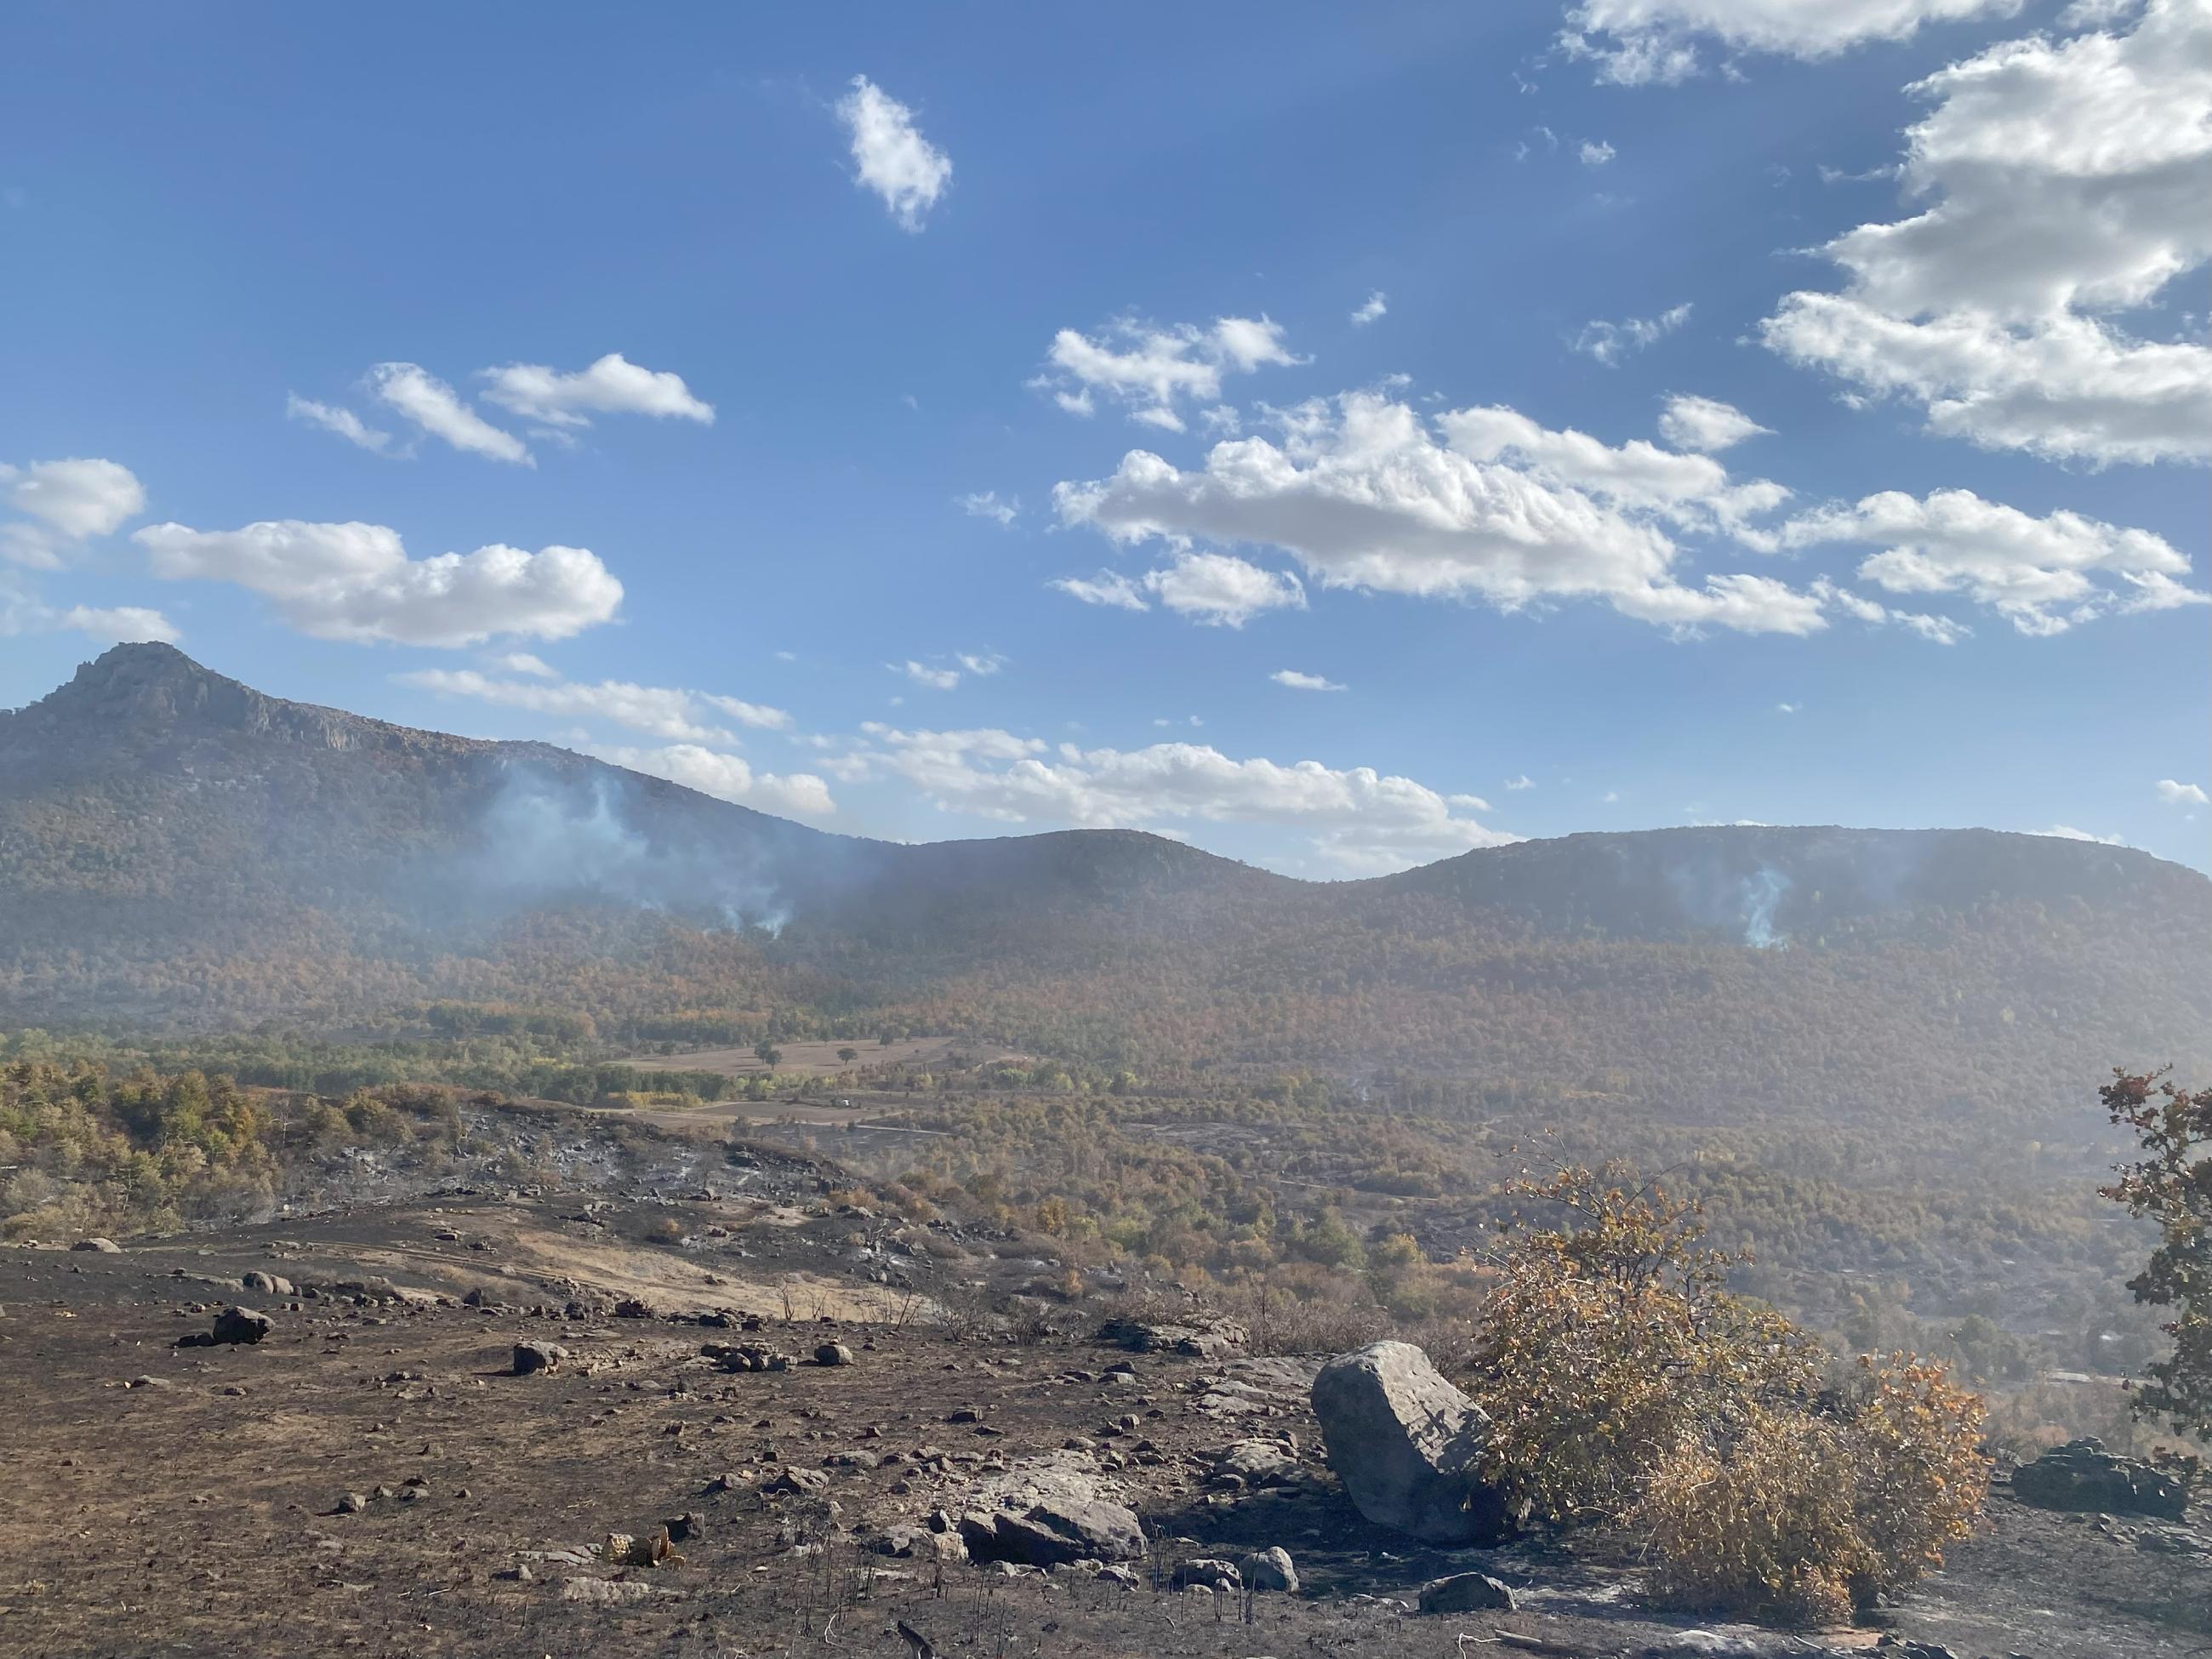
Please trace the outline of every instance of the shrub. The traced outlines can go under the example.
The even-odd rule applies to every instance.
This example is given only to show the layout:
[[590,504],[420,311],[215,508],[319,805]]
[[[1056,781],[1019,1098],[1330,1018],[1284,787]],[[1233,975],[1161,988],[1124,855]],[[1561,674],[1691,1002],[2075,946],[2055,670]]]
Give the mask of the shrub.
[[1863,1358],[1846,1386],[1824,1386],[1825,1357],[1812,1338],[1778,1314],[1728,1292],[1723,1279],[1732,1258],[1705,1248],[1699,1209],[1612,1170],[1598,1175],[1577,1167],[1508,1190],[1562,1206],[1575,1220],[1570,1230],[1524,1228],[1506,1252],[1479,1337],[1469,1389],[1493,1419],[1482,1474],[1554,1520],[1623,1522],[1646,1540],[1653,1599],[1680,1607],[1792,1621],[1832,1621],[1941,1563],[1942,1547],[1969,1531],[1986,1494],[1989,1461],[1978,1445],[1984,1407],[1939,1365],[1900,1354],[1879,1365]]

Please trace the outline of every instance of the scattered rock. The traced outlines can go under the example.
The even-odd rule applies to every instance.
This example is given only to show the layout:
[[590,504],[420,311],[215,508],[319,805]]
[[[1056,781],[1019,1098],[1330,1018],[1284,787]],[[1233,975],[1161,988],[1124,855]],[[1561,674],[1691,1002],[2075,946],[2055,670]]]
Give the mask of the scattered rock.
[[1281,1547],[1277,1547],[1244,1555],[1237,1565],[1245,1583],[1255,1589],[1295,1594],[1299,1589],[1299,1580],[1291,1556]]
[[633,1297],[618,1300],[613,1306],[614,1317],[623,1319],[647,1320],[656,1317],[655,1310],[646,1300]]
[[1213,1477],[1224,1482],[1232,1481],[1254,1490],[1283,1484],[1298,1474],[1297,1461],[1279,1443],[1270,1440],[1248,1439],[1234,1443],[1224,1449],[1215,1462]]
[[181,1338],[177,1346],[200,1346],[258,1344],[273,1328],[274,1322],[267,1314],[240,1306],[229,1306],[215,1315],[210,1332]]
[[297,1295],[295,1285],[289,1279],[258,1269],[246,1272],[240,1279],[242,1288],[259,1294],[289,1297]]
[[760,1489],[765,1493],[774,1495],[809,1495],[820,1492],[830,1485],[830,1477],[820,1471],[801,1468],[786,1468]]
[[1370,1521],[1435,1544],[1458,1545],[1494,1542],[1513,1533],[1526,1513],[1477,1477],[1476,1469],[1487,1437],[1488,1418],[1467,1395],[1443,1377],[1418,1346],[1382,1340],[1324,1364],[1313,1384],[1311,1400],[1331,1463],[1358,1509]]
[[1134,1352],[1164,1352],[1202,1358],[1219,1358],[1249,1340],[1244,1327],[1227,1319],[1208,1319],[1183,1322],[1166,1322],[1115,1317],[1106,1321],[1098,1330],[1099,1340],[1115,1343]]
[[2060,1510],[2143,1515],[2176,1521],[2184,1518],[2188,1492],[2181,1480],[2143,1461],[2108,1454],[2100,1440],[2091,1437],[2065,1443],[2014,1471],[2012,1490],[2020,1501],[2039,1507]]
[[573,1577],[563,1581],[559,1595],[562,1601],[605,1607],[625,1605],[648,1599],[656,1593],[653,1586],[639,1582]]
[[72,1251],[108,1254],[122,1254],[121,1247],[111,1239],[104,1237],[89,1237],[75,1242],[70,1247]]
[[1243,1579],[1237,1568],[1228,1561],[1210,1558],[1197,1558],[1177,1564],[1171,1575],[1171,1587],[1177,1590],[1200,1588],[1218,1592],[1231,1593],[1243,1589]]
[[1500,1580],[1476,1571],[1439,1577],[1423,1585],[1419,1594],[1419,1610],[1425,1613],[1462,1612],[1489,1609],[1512,1611],[1518,1606],[1513,1590]]
[[369,1499],[365,1494],[349,1491],[338,1499],[334,1513],[357,1514],[365,1511],[368,1506]]
[[539,1341],[526,1341],[514,1344],[512,1353],[512,1371],[516,1376],[552,1371],[569,1358],[569,1350],[562,1345]]
[[855,1363],[853,1351],[842,1343],[825,1342],[816,1346],[813,1356],[816,1364],[822,1366],[848,1366]]

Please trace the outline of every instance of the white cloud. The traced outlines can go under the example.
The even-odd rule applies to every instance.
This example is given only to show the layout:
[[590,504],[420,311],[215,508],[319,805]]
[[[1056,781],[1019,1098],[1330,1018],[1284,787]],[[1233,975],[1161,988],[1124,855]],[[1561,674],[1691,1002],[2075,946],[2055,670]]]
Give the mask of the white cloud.
[[337,434],[360,447],[378,453],[391,453],[392,434],[368,427],[353,410],[287,393],[286,415],[289,419],[302,421]]
[[674,782],[715,798],[771,812],[817,817],[832,815],[837,808],[823,778],[811,774],[775,775],[754,772],[743,758],[691,743],[680,743],[653,749],[599,746],[586,751],[610,763]]
[[1583,166],[1592,167],[1602,167],[1615,158],[1617,152],[1610,143],[1604,141],[1583,140],[1579,144],[1577,152],[1578,159]]
[[1295,576],[1267,570],[1234,556],[1181,550],[1173,554],[1170,563],[1134,580],[1105,569],[1091,578],[1058,578],[1047,585],[1088,604],[1139,611],[1148,611],[1154,599],[1169,610],[1207,624],[1240,628],[1253,617],[1272,609],[1304,609],[1304,589]]
[[1570,56],[1593,59],[1601,80],[1624,84],[1676,83],[1699,71],[1698,43],[1707,36],[1729,51],[1769,52],[1803,58],[1821,58],[1869,41],[1907,40],[1924,24],[2015,13],[2021,0],[1581,0],[1568,9],[1561,43]]
[[620,352],[605,355],[581,371],[563,374],[547,366],[519,363],[480,371],[488,384],[485,398],[521,417],[556,428],[586,428],[592,413],[634,413],[659,418],[680,418],[711,425],[715,418],[714,407],[693,395],[680,375],[670,371],[652,371],[629,362]]
[[1000,499],[994,490],[966,494],[957,498],[959,504],[969,516],[989,519],[1004,526],[1011,526],[1018,516],[1021,506],[1018,498]]
[[1138,611],[1146,611],[1150,608],[1141,585],[1116,572],[1103,569],[1091,578],[1058,578],[1046,585],[1088,604]]
[[452,387],[416,364],[393,362],[374,366],[365,381],[373,395],[427,433],[462,451],[523,465],[535,465],[528,447],[513,434],[490,424],[460,399]]
[[957,685],[962,677],[958,669],[933,667],[915,660],[908,659],[902,664],[886,665],[895,672],[900,672],[915,684],[933,690],[950,690]]
[[1801,705],[1787,702],[1782,702],[1776,705],[1777,713],[1785,715],[1792,715],[1800,711]]
[[978,677],[988,677],[999,673],[1007,664],[1007,659],[997,653],[957,653],[955,659],[967,673]]
[[1615,366],[1622,356],[1644,349],[1680,329],[1688,320],[1692,306],[1686,302],[1650,319],[1626,319],[1617,322],[1592,319],[1570,343],[1570,349],[1583,354],[1607,367]]
[[1147,573],[1143,584],[1167,609],[1209,624],[1240,628],[1253,617],[1271,609],[1304,609],[1304,589],[1295,576],[1265,569],[1233,556],[1206,552],[1181,552],[1167,566]]
[[284,520],[254,523],[232,532],[199,532],[173,522],[148,526],[132,538],[148,550],[155,575],[167,579],[230,581],[269,598],[289,624],[317,638],[449,647],[478,644],[497,634],[560,640],[613,617],[623,595],[622,585],[589,550],[555,545],[534,553],[500,544],[422,560],[409,559],[398,532],[380,525]]
[[60,613],[55,620],[58,627],[82,633],[99,641],[122,642],[155,641],[172,643],[181,638],[180,631],[158,610],[133,606],[100,608],[75,605]]
[[1371,292],[1366,300],[1350,314],[1350,320],[1354,326],[1365,326],[1381,319],[1388,311],[1387,295],[1379,289]]
[[2196,338],[2142,338],[2119,320],[2212,257],[2212,218],[2202,210],[2212,167],[2212,9],[2201,0],[2154,0],[2132,32],[2007,41],[1930,76],[1910,89],[1935,105],[1906,134],[1905,193],[1926,205],[1909,218],[1856,227],[1821,249],[1849,277],[1844,292],[1790,294],[1761,327],[1765,343],[1793,362],[1826,370],[1872,396],[1899,396],[1923,406],[1930,431],[1979,444],[2102,465],[2212,457],[2212,347]]
[[1178,403],[1218,404],[1224,373],[1250,373],[1263,366],[1288,366],[1300,362],[1285,346],[1280,326],[1264,316],[1257,319],[1224,316],[1204,330],[1190,324],[1169,327],[1126,318],[1109,323],[1094,337],[1072,329],[1059,330],[1048,353],[1048,368],[1029,384],[1051,392],[1062,409],[1084,416],[1094,412],[1093,393],[1111,397],[1128,410],[1132,419],[1176,432],[1185,429]]
[[890,775],[912,782],[941,809],[1013,823],[1039,821],[1091,827],[1128,827],[1185,820],[1285,825],[1309,830],[1319,855],[1349,872],[1378,872],[1516,839],[1465,815],[1473,797],[1449,797],[1413,781],[1363,768],[1334,769],[1310,761],[1285,766],[1267,759],[1233,760],[1209,746],[1166,742],[1133,750],[1057,746],[998,730],[912,732],[873,724],[863,728],[873,746],[849,759],[863,775]]
[[[1488,602],[1505,611],[1566,598],[1601,598],[1623,614],[1686,630],[1708,623],[1746,631],[1808,634],[1826,626],[1817,599],[1764,576],[1719,574],[1686,586],[1674,572],[1678,552],[1659,520],[1753,532],[1742,520],[1784,493],[1770,483],[1735,484],[1711,458],[1673,454],[1641,441],[1614,450],[1580,434],[1547,432],[1508,410],[1468,410],[1427,422],[1409,408],[1371,392],[1352,392],[1282,411],[1283,442],[1252,438],[1215,445],[1201,471],[1185,471],[1152,453],[1132,450],[1109,479],[1058,484],[1054,496],[1063,523],[1091,525],[1121,544],[1164,539],[1187,567],[1192,539],[1285,549],[1324,586]],[[1103,576],[1076,596],[1140,609],[1138,586]]]
[[1771,432],[1729,404],[1688,393],[1668,396],[1657,424],[1662,440],[1678,450],[1711,453],[1720,452],[1755,435],[1771,435]]
[[542,678],[558,678],[557,672],[540,658],[530,653],[515,652],[492,655],[486,659],[489,666],[505,672],[524,674]]
[[1524,775],[1518,775],[1507,780],[1504,786],[1508,791],[1524,791],[1535,787],[1534,781]]
[[601,720],[671,740],[699,743],[729,742],[732,734],[711,722],[714,711],[754,727],[781,728],[790,724],[787,713],[714,694],[611,681],[591,684],[495,680],[473,670],[431,670],[405,672],[392,677],[397,683],[442,696],[468,697],[495,705],[570,718]]
[[2039,833],[2045,836],[2108,846],[2126,844],[2119,835],[2101,836],[2072,826],[2061,823],[2054,825]]
[[0,463],[0,500],[37,522],[0,523],[0,556],[35,568],[58,568],[70,545],[109,533],[145,508],[145,493],[140,482],[126,467],[107,459],[79,458],[27,463],[20,467]]
[[848,132],[856,183],[878,193],[900,227],[912,234],[921,231],[925,217],[949,186],[952,173],[951,159],[919,133],[911,108],[888,95],[862,75],[854,77],[851,92],[836,104],[836,112]]
[[2204,787],[2196,784],[2181,782],[2169,778],[2158,781],[2155,787],[2158,799],[2164,804],[2204,805],[2212,804]]
[[1272,673],[1268,678],[1277,684],[1293,690],[1327,692],[1342,691],[1348,689],[1345,684],[1331,681],[1324,677],[1285,668]]
[[2212,599],[2211,595],[2183,586],[2191,567],[2184,555],[2150,532],[2121,528],[2063,510],[2039,519],[1960,489],[1917,497],[1892,491],[1810,512],[1784,526],[1779,539],[1790,547],[1846,541],[1881,547],[1858,566],[1859,576],[1892,594],[1963,593],[2028,635],[2048,635],[2104,614],[2162,609]]

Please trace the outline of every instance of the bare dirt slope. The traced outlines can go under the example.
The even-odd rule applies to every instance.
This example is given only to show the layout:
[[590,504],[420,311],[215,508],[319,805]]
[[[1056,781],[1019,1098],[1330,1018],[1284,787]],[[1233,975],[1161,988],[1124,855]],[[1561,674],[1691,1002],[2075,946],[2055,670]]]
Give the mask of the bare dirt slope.
[[[1638,1607],[1630,1563],[1598,1540],[1449,1553],[1422,1549],[1365,1525],[1328,1474],[1304,1397],[1312,1361],[1136,1357],[1060,1337],[1017,1346],[919,1317],[931,1269],[891,1248],[884,1222],[798,1194],[629,1198],[586,1212],[582,1198],[454,1193],[433,1201],[133,1245],[119,1255],[14,1249],[0,1255],[0,1358],[8,1479],[0,1484],[0,1652],[30,1655],[623,1655],[914,1654],[902,1621],[941,1654],[1597,1656],[1663,1652],[1684,1629]],[[1888,1619],[1888,1632],[1973,1655],[2101,1659],[2196,1652],[2212,1577],[2203,1556],[2162,1553],[2166,1532],[2042,1515],[1998,1496],[1991,1528]],[[871,1553],[886,1528],[963,1507],[1045,1459],[1083,1468],[1141,1514],[1155,1544],[1132,1589],[1077,1571],[1025,1575]],[[1157,1588],[1180,1560],[1274,1546],[1291,1552],[1302,1591],[1237,1598]],[[1403,1605],[1425,1578],[1479,1565],[1517,1589],[1520,1611],[1419,1616]],[[1295,1449],[1289,1484],[1249,1493],[1211,1483],[1215,1454],[1252,1435]],[[732,1376],[701,1355],[702,1342],[743,1340],[806,1358],[826,1340],[846,1344],[854,1363]],[[642,1536],[687,1511],[698,1518],[681,1565],[615,1567],[592,1553],[611,1531]],[[272,1315],[275,1328],[258,1346],[175,1347],[224,1304],[243,1298]],[[552,1374],[512,1375],[514,1344],[556,1340],[572,1356]],[[751,1334],[668,1317],[723,1307],[769,1315]],[[679,1213],[689,1245],[638,1243],[630,1235]],[[1881,1630],[1817,1633],[1820,1650],[1870,1649]],[[250,1271],[283,1275],[295,1293],[246,1293],[240,1281]],[[643,1297],[659,1317],[613,1317],[620,1297]],[[1771,1634],[1744,1652],[1804,1651]]]

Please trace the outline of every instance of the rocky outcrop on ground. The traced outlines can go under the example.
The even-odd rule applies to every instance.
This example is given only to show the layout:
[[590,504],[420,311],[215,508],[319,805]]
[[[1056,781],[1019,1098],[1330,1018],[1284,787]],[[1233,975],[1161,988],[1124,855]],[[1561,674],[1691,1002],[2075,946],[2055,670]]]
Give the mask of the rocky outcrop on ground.
[[2013,1493],[2023,1502],[2050,1510],[2148,1516],[2178,1521],[2184,1517],[2188,1500],[2187,1488],[2178,1477],[2142,1461],[2107,1453],[2100,1439],[2087,1437],[2055,1448],[2014,1472]]
[[1490,1424],[1479,1407],[1437,1371],[1420,1348],[1405,1342],[1382,1341],[1340,1357],[1322,1367],[1313,1385],[1311,1401],[1332,1467],[1358,1510],[1369,1521],[1430,1543],[1455,1546],[1495,1542],[1514,1534],[1524,1515],[1478,1474]]

